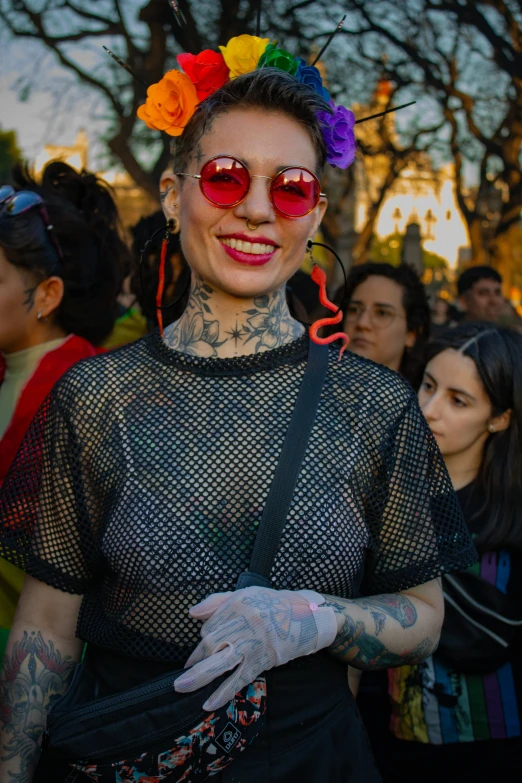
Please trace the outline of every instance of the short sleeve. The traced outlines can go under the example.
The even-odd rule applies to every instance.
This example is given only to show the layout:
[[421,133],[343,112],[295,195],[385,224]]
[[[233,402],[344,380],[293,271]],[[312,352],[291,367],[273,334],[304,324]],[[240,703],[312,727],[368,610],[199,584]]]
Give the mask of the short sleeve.
[[0,494],[0,556],[14,564],[35,578],[65,592],[83,595],[93,580],[96,557],[91,532],[92,503],[88,504],[85,472],[82,466],[82,450],[66,414],[62,391],[64,385],[61,380],[41,406],[32,422],[3,484]]
[[366,595],[401,591],[425,583],[449,571],[464,569],[476,561],[477,556],[442,457],[435,440],[412,393],[405,410],[394,426],[381,454],[381,468],[372,492],[366,497],[366,512],[370,535],[370,547],[366,560],[361,592]]

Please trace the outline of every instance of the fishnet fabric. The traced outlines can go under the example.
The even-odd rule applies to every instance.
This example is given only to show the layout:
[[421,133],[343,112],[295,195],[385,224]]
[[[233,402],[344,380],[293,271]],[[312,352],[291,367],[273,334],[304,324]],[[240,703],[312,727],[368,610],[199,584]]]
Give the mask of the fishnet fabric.
[[[247,569],[257,528],[305,368],[308,349],[308,336],[278,349],[234,359],[201,359],[170,350],[156,332],[136,343],[77,364],[58,383],[36,416],[5,483],[0,501],[0,555],[56,589],[84,595],[77,630],[81,639],[132,657],[184,662],[199,640],[200,623],[188,617],[188,609],[213,592],[233,589],[240,573]],[[349,353],[339,363],[333,349],[316,420],[272,573],[273,586],[280,589],[308,589],[343,597],[393,592],[426,582],[448,570],[467,567],[476,558],[444,465],[410,388],[398,375]]]

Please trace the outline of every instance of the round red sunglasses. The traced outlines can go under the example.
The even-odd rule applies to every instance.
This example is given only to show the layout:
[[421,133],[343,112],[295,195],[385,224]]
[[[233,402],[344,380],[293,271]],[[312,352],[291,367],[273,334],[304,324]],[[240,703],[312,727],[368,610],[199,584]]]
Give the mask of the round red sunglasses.
[[213,205],[224,209],[234,207],[241,203],[247,195],[253,178],[262,178],[270,181],[270,198],[275,209],[279,214],[287,218],[298,218],[306,216],[314,210],[318,204],[321,196],[326,196],[321,192],[319,179],[310,171],[303,167],[286,167],[273,177],[251,174],[245,164],[231,156],[215,156],[204,164],[199,174],[191,174],[180,172],[175,172],[177,176],[191,177],[199,180],[200,189],[205,198]]

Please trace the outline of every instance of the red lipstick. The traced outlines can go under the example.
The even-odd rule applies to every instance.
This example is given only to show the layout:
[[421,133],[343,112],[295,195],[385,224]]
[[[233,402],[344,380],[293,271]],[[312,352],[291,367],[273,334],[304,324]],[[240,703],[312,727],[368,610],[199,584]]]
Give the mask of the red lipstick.
[[[279,247],[273,240],[262,236],[255,236],[236,233],[227,235],[221,235],[218,239],[225,252],[236,262],[251,266],[262,266],[270,261]],[[236,240],[239,242],[247,242],[253,244],[262,244],[273,249],[268,252],[258,254],[244,251],[226,244],[224,240]]]

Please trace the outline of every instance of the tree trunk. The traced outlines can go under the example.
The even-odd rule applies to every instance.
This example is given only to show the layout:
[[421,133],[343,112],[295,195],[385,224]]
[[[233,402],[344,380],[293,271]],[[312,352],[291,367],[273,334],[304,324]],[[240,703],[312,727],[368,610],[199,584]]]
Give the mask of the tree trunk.
[[475,213],[473,213],[468,221],[468,229],[472,253],[472,260],[470,265],[476,266],[479,265],[487,265],[489,262],[488,254],[484,242],[482,222],[481,218]]
[[511,289],[514,284],[513,274],[515,262],[515,256],[514,249],[516,240],[516,236],[519,230],[517,223],[511,225],[508,230],[496,236],[492,242],[491,249],[490,263],[501,275],[503,279],[503,292],[505,296],[509,298]]

